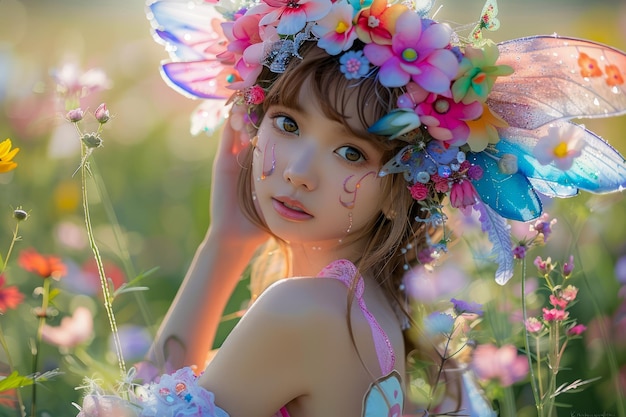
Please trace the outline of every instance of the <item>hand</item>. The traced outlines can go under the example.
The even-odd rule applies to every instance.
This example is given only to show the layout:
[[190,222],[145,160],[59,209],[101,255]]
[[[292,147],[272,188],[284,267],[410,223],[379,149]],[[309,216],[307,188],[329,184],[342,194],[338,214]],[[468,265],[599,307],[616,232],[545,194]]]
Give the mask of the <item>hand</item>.
[[211,206],[211,222],[210,233],[217,233],[221,239],[257,247],[263,243],[269,238],[268,234],[250,221],[243,213],[239,203],[239,191],[238,180],[242,167],[242,162],[250,144],[246,133],[234,130],[227,119],[224,126],[214,163],[213,170]]

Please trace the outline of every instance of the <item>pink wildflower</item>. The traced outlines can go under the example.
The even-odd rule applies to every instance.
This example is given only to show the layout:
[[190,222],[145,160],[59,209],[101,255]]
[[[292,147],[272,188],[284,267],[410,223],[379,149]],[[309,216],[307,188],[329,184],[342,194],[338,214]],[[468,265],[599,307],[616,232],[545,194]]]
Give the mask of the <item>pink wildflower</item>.
[[61,68],[53,70],[52,75],[57,85],[57,89],[60,94],[66,96],[84,97],[93,92],[99,91],[110,87],[111,82],[103,71],[99,69],[91,69],[84,72],[74,63],[66,63]]
[[562,321],[568,318],[569,316],[569,312],[555,308],[551,309],[543,308],[543,316],[544,320],[548,322],[557,321]]
[[558,297],[553,294],[552,293],[549,297],[550,303],[551,304],[555,307],[557,307],[561,309],[565,309],[567,307],[568,301],[562,298]]
[[578,324],[568,329],[567,334],[571,336],[578,336],[582,334],[587,328],[586,326],[582,324]]
[[568,286],[562,289],[561,292],[560,297],[569,302],[575,300],[578,292],[578,288],[571,285],[568,285]]
[[110,118],[110,114],[105,103],[101,103],[97,108],[94,113],[94,116],[99,123],[102,124],[106,123]]
[[552,263],[551,262],[551,258],[549,257],[545,260],[542,259],[540,255],[535,258],[534,264],[542,275],[546,275],[550,273],[552,271],[553,267]]
[[525,326],[527,331],[531,333],[538,333],[542,330],[543,326],[543,324],[541,321],[534,317],[529,317],[525,322]]
[[471,366],[478,377],[484,380],[496,380],[503,386],[509,386],[525,378],[529,370],[529,366],[527,358],[522,355],[517,355],[517,348],[512,345],[505,345],[499,348],[492,344],[484,344],[477,347],[474,351]]
[[457,75],[459,63],[454,53],[447,48],[449,44],[452,31],[449,26],[421,19],[416,13],[403,13],[396,19],[396,33],[392,39],[391,45],[383,45],[369,42],[364,48],[364,53],[371,63],[380,67],[379,78],[382,85],[389,87],[400,87],[405,85],[411,80],[430,92],[442,94],[450,94],[451,80]]
[[473,186],[469,180],[462,180],[453,184],[450,193],[450,201],[452,206],[456,208],[463,208],[474,205],[476,202],[476,198],[477,194]]
[[61,347],[70,348],[80,344],[90,339],[93,333],[93,317],[91,311],[85,307],[77,307],[72,316],[62,318],[61,325],[56,327],[45,324],[42,330],[42,339],[48,343]]

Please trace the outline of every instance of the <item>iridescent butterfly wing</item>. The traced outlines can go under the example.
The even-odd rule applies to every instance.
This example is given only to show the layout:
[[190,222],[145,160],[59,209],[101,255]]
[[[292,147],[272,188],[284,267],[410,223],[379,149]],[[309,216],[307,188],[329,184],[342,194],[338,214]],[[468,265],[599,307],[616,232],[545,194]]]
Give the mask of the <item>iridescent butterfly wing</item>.
[[[491,108],[510,124],[509,128],[499,129],[501,141],[496,145],[496,158],[506,153],[517,155],[520,175],[528,178],[527,182],[505,178],[498,171],[495,162],[477,156],[474,162],[482,166],[487,173],[476,187],[484,202],[504,217],[527,220],[533,212],[540,213],[523,202],[536,191],[550,196],[567,197],[577,194],[579,189],[595,193],[604,193],[621,190],[626,186],[626,163],[622,155],[596,135],[581,126],[571,123],[568,119],[613,116],[626,114],[626,88],[624,84],[624,75],[626,71],[626,55],[620,51],[590,41],[552,36],[539,36],[508,41],[499,45],[500,57],[497,64],[510,65],[515,71],[512,76],[498,78],[487,101]],[[559,169],[553,162],[544,165],[539,162],[533,152],[539,141],[547,136],[550,128],[576,133],[584,143],[580,156],[573,158],[571,169]],[[504,189],[499,185],[503,180],[513,187]]]
[[233,93],[225,87],[237,77],[236,73],[231,66],[223,66],[221,60],[216,57],[225,51],[227,41],[220,26],[224,19],[211,4],[177,0],[158,0],[148,5],[148,17],[154,29],[155,40],[160,43],[164,44],[170,55],[171,61],[162,64],[162,72],[165,80],[172,88],[185,95],[194,98],[226,98]]
[[[624,158],[612,147],[602,139],[582,126],[565,121],[557,121],[534,130],[528,130],[517,128],[508,128],[500,130],[502,140],[495,146],[500,152],[517,155],[519,171],[530,179],[535,189],[543,194],[554,197],[567,197],[575,195],[580,190],[595,193],[605,193],[620,190],[626,187],[626,164]],[[581,150],[581,155],[573,159],[571,168],[564,170],[560,169],[553,163],[542,165],[533,154],[533,150],[540,140],[548,136],[548,128],[568,128],[567,132],[578,135],[584,144]]]
[[508,41],[498,45],[500,55],[497,64],[512,66],[515,71],[511,76],[497,78],[487,102],[490,108],[501,116],[513,127],[528,129],[534,129],[551,122],[564,119],[602,117],[626,114],[626,56],[623,52],[607,46],[584,40],[552,36],[537,36]]

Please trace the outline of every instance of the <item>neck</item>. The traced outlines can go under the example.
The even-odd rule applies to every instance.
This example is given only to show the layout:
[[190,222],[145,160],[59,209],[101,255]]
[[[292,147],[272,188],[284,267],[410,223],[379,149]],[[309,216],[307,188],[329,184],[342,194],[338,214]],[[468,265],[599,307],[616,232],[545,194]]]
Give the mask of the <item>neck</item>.
[[346,259],[355,263],[362,253],[361,245],[350,245],[342,246],[337,243],[333,244],[326,242],[321,243],[313,242],[309,242],[305,244],[300,243],[296,244],[290,244],[292,270],[289,275],[302,277],[305,276],[315,276],[326,266],[332,262],[339,259]]

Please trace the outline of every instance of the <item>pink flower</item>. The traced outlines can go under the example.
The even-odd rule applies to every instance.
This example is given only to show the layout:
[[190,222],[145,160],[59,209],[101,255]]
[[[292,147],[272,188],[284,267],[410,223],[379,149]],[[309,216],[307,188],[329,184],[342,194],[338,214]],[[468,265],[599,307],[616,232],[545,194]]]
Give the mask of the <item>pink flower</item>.
[[269,25],[273,25],[278,22],[277,29],[277,33],[281,35],[294,35],[304,28],[307,22],[318,21],[327,15],[331,8],[331,0],[264,0],[262,3],[250,9],[248,14],[256,14],[263,15],[259,23],[264,26]]
[[578,336],[582,334],[587,328],[586,326],[582,324],[578,324],[568,329],[567,334],[571,336]]
[[536,318],[534,317],[529,317],[525,322],[525,326],[527,331],[531,333],[538,333],[542,330],[543,326],[542,322]]
[[568,285],[568,286],[562,289],[561,292],[560,296],[565,300],[569,302],[570,302],[576,299],[578,288],[571,285]]
[[450,42],[451,30],[449,26],[421,19],[416,13],[407,12],[400,15],[396,22],[396,33],[392,38],[392,45],[382,45],[374,43],[368,43],[364,48],[364,53],[371,63],[380,67],[379,78],[382,85],[389,87],[400,87],[406,85],[411,79],[429,92],[444,94],[450,94],[451,81],[458,72],[459,63],[454,53],[447,48]]
[[581,151],[585,144],[583,136],[585,130],[575,124],[566,124],[558,127],[549,127],[547,135],[540,138],[533,150],[533,155],[541,165],[547,165],[551,163],[559,169],[565,171],[569,170],[573,164],[574,160],[581,155]]
[[561,309],[565,309],[567,307],[568,301],[562,298],[557,297],[553,294],[552,293],[549,297],[550,303],[551,304],[555,307],[557,307]]
[[312,33],[319,37],[317,45],[331,55],[335,55],[350,48],[357,37],[356,31],[352,23],[352,19],[354,10],[352,6],[345,1],[338,1],[332,5],[329,13],[323,18],[319,20],[312,30]]
[[110,114],[108,109],[105,103],[101,103],[97,108],[94,113],[94,116],[99,123],[102,124],[106,123],[110,118]]
[[419,116],[422,123],[427,126],[428,132],[435,138],[453,145],[460,145],[465,144],[470,134],[470,129],[466,121],[473,120],[479,118],[483,110],[483,105],[477,101],[470,104],[456,103],[453,99],[435,94],[430,94],[426,100],[417,106],[416,112]]
[[543,308],[543,316],[544,320],[548,322],[557,321],[562,321],[568,318],[569,314],[569,312],[555,308],[548,310],[547,308]]
[[450,193],[450,201],[452,206],[456,208],[464,208],[475,204],[477,195],[475,190],[473,186],[470,181],[466,179],[464,181],[463,179],[458,182],[455,182],[452,186]]
[[399,4],[388,5],[387,0],[374,0],[370,7],[364,8],[360,11],[355,20],[356,24],[355,28],[359,38],[364,44],[374,43],[382,45],[391,45],[392,36],[395,32],[396,22],[399,16],[408,10],[406,6]]
[[84,72],[74,63],[66,63],[60,69],[56,69],[51,73],[57,85],[57,89],[60,94],[66,96],[73,96],[81,98],[91,93],[105,89],[110,88],[111,82],[103,71],[99,69],[91,69]]
[[440,193],[445,193],[449,191],[450,187],[448,179],[440,176],[438,174],[434,174],[431,176],[431,180],[435,183],[435,190]]
[[502,386],[509,386],[518,381],[522,380],[527,374],[529,370],[529,366],[527,358],[522,355],[517,355],[517,348],[512,345],[505,345],[500,348],[492,344],[484,344],[477,347],[474,352],[471,364],[471,367],[479,378],[486,380],[498,380]]
[[545,260],[542,259],[541,256],[537,256],[534,261],[534,264],[542,275],[546,275],[550,273],[552,271],[553,267],[552,263],[551,262],[551,258],[549,257]]
[[64,317],[61,322],[60,326],[55,327],[45,324],[42,330],[42,337],[45,342],[61,347],[70,348],[89,340],[92,336],[93,332],[93,317],[91,311],[85,307],[77,307],[71,317]]
[[426,185],[419,182],[417,182],[409,188],[412,198],[418,201],[421,201],[427,198],[429,194],[429,190],[427,186]]

